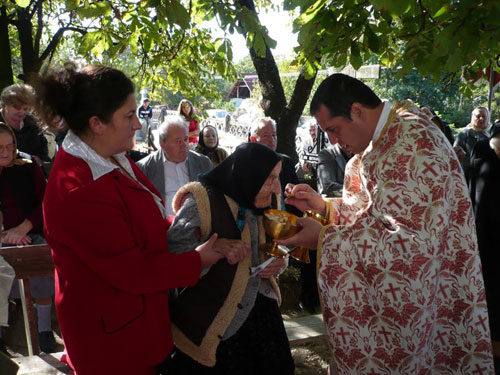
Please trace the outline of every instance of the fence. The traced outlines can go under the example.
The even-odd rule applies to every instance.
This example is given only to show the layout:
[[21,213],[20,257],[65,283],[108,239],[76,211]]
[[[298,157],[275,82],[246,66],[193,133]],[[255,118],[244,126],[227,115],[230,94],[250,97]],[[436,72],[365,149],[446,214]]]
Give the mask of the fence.
[[[232,135],[244,142],[248,140],[248,136],[250,129],[250,125],[243,123],[236,122],[231,116],[227,116],[223,119],[215,118],[210,118],[202,119],[200,125],[201,129],[202,128],[207,125],[213,126],[218,130]],[[168,110],[164,108],[154,109],[153,110],[152,126],[155,130],[162,123],[166,116],[176,115],[179,113],[175,110]]]

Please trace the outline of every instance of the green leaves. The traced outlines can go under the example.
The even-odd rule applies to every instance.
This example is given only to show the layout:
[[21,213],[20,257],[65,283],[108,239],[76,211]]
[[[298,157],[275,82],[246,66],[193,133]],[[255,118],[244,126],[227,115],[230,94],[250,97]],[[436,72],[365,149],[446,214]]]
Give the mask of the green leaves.
[[380,51],[380,43],[378,38],[369,25],[368,24],[365,28],[365,32],[364,37],[369,48],[369,49],[375,53],[379,53]]
[[109,4],[105,2],[100,2],[90,3],[86,1],[83,6],[79,7],[77,10],[78,15],[82,17],[88,18],[92,18],[102,16],[108,16],[111,12],[111,8]]
[[356,70],[360,68],[363,62],[360,52],[359,45],[357,42],[352,42],[351,45],[350,52],[351,50],[350,59],[350,63],[353,67]]
[[178,25],[182,28],[189,28],[189,23],[190,17],[188,12],[186,8],[177,0],[167,0],[163,8],[166,13],[168,17],[169,22],[171,26]]
[[22,8],[25,8],[30,4],[30,0],[15,0],[15,1],[17,5],[18,6]]
[[[294,28],[298,33],[298,41],[300,45],[299,62],[325,60],[327,64],[342,68],[347,62],[355,67],[371,62],[378,62],[387,66],[398,67],[397,72],[401,75],[408,74],[415,67],[423,75],[430,74],[434,77],[441,77],[442,72],[459,75],[464,67],[474,64],[484,68],[500,54],[500,18],[496,17],[500,11],[500,3],[496,1],[477,2],[446,0],[373,0],[365,1],[343,0],[320,1],[310,1],[308,7],[301,7],[301,13],[294,23]],[[289,5],[299,5],[290,0]]]

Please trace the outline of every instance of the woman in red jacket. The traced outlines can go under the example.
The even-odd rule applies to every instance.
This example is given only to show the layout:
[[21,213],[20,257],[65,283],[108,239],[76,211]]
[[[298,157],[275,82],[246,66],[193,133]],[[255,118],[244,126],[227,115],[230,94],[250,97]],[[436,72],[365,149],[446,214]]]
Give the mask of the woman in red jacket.
[[79,71],[70,63],[63,68],[41,79],[37,88],[39,112],[48,124],[64,119],[70,129],[55,160],[47,186],[43,207],[46,239],[51,246],[56,270],[56,309],[69,363],[78,375],[121,374],[139,375],[154,374],[155,368],[170,352],[173,346],[169,322],[167,291],[171,288],[194,285],[199,278],[201,268],[214,263],[225,256],[232,264],[242,258],[247,248],[238,242],[217,240],[216,235],[194,250],[180,255],[171,254],[167,250],[166,233],[169,226],[159,193],[124,152],[134,147],[135,133],[141,126],[137,117],[133,83],[120,71],[103,66],[88,66]]
[[178,107],[178,112],[181,117],[185,119],[188,124],[188,139],[189,145],[192,150],[196,147],[198,141],[198,137],[200,132],[200,125],[195,115],[195,110],[193,104],[187,99],[182,99]]

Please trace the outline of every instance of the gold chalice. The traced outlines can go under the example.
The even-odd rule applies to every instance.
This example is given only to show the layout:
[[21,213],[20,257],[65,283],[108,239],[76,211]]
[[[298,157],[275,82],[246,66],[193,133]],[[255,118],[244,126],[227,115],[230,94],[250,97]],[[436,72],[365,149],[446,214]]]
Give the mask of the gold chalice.
[[[285,211],[274,209],[269,209],[264,211],[263,224],[266,233],[274,239],[285,239],[291,237],[298,232],[301,228],[297,225],[296,221],[298,217]],[[267,243],[260,245],[264,252],[272,257],[283,258],[287,256],[288,252],[280,248],[277,243],[273,242],[271,243]]]
[[[296,248],[290,252],[290,256],[298,260],[308,264],[310,263],[309,250],[311,250],[301,246]],[[327,225],[329,220],[319,214],[313,212],[309,210],[306,210],[303,217],[306,217],[311,218],[319,222],[323,225]]]

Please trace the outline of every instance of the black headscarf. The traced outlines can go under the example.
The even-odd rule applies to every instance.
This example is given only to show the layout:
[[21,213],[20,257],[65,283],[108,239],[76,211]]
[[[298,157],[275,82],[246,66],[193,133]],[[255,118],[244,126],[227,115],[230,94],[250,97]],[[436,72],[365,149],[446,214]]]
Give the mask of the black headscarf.
[[221,192],[235,200],[241,206],[251,209],[255,209],[254,202],[256,196],[273,169],[281,159],[278,154],[268,147],[262,144],[254,142],[250,142],[238,146],[235,151],[216,167],[209,172],[202,174],[199,178],[202,183],[216,190]]
[[[209,151],[213,151],[214,150],[218,147],[219,143],[219,139],[217,130],[214,126],[210,125],[205,125],[201,131],[200,131],[198,139],[198,145],[202,150],[205,149]],[[204,142],[204,132],[209,128],[210,128],[214,130],[217,138],[217,142],[215,146],[216,147],[208,147]]]

